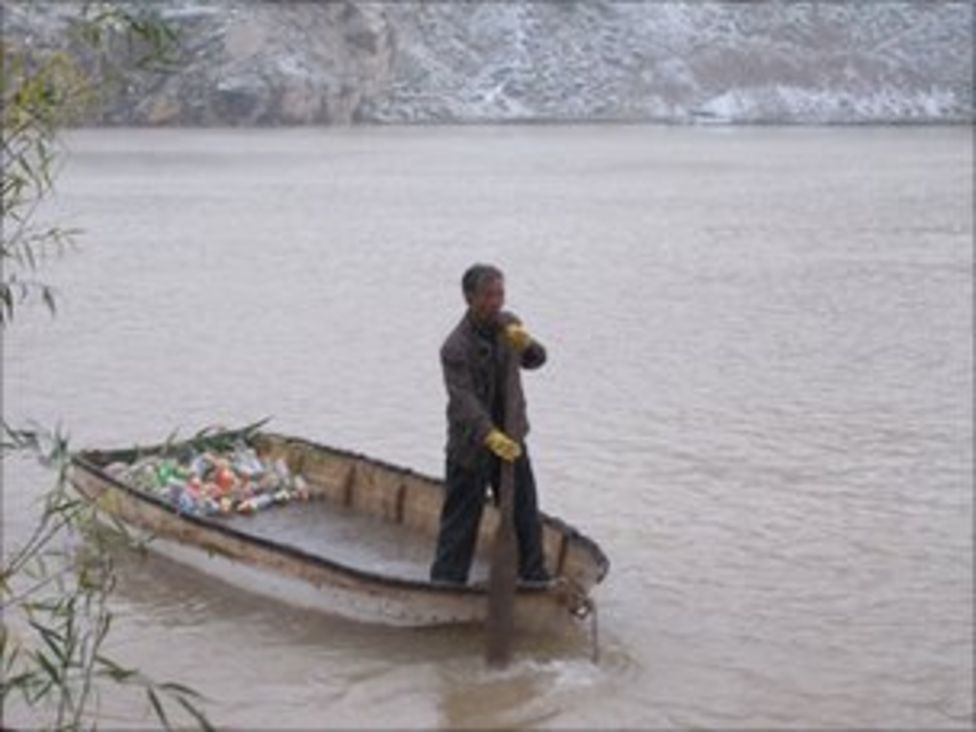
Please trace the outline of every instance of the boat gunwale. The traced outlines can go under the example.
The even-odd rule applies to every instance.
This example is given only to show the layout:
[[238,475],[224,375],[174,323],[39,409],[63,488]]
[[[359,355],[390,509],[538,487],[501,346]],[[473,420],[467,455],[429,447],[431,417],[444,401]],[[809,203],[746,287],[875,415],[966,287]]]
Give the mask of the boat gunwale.
[[[159,508],[202,529],[216,532],[358,580],[406,590],[416,590],[436,594],[486,595],[487,589],[484,584],[443,585],[423,580],[416,580],[364,570],[315,554],[311,554],[295,546],[251,534],[209,517],[182,513],[169,503],[154,495],[141,491],[103,470],[98,464],[114,462],[110,458],[134,453],[148,455],[186,445],[187,441],[109,450],[93,449],[79,451],[71,455],[71,463],[129,496]],[[344,457],[356,459],[403,476],[417,478],[443,487],[443,481],[402,466],[396,465],[349,450],[324,445],[299,437],[293,437],[271,432],[258,432],[251,436],[282,440],[286,444],[298,444]],[[601,582],[609,568],[609,561],[596,543],[562,520],[540,512],[540,517],[569,541],[580,541],[591,556],[598,571],[594,584]],[[518,586],[519,594],[538,594],[555,593],[555,585],[545,586]]]
[[[298,443],[317,450],[329,452],[346,457],[350,457],[362,460],[368,464],[396,473],[402,476],[419,478],[444,489],[444,481],[404,466],[389,463],[383,460],[352,451],[326,445],[301,437],[291,437],[275,433],[265,432],[259,434],[293,443]],[[568,541],[578,541],[593,558],[598,571],[594,585],[602,581],[609,569],[609,559],[594,540],[563,520],[540,510],[539,515],[543,524],[548,524]]]

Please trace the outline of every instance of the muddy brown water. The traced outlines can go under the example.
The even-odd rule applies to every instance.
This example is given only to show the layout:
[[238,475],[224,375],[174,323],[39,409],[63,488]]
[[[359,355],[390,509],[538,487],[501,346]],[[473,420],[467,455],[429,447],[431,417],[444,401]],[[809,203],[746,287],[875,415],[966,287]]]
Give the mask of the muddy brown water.
[[[273,414],[272,428],[439,475],[445,429],[437,348],[461,313],[459,275],[472,261],[493,261],[507,271],[509,304],[550,350],[546,368],[525,378],[533,431],[529,439],[544,509],[577,525],[602,545],[613,566],[597,591],[602,657],[594,666],[580,645],[521,638],[512,668],[500,673],[484,669],[481,635],[473,629],[404,630],[340,621],[235,590],[159,558],[122,557],[109,652],[161,678],[182,680],[207,694],[209,715],[220,725],[252,727],[787,727],[960,728],[973,723],[972,362],[972,136],[968,128],[505,127],[323,130],[94,130],[71,133],[53,215],[85,230],[79,249],[37,273],[59,289],[59,315],[24,309],[4,335],[4,412],[8,420],[64,424],[77,448],[126,446],[217,423],[237,425]],[[45,474],[23,460],[4,465],[4,543],[9,548],[26,535]],[[101,699],[106,725],[152,725],[144,697],[114,693]]]

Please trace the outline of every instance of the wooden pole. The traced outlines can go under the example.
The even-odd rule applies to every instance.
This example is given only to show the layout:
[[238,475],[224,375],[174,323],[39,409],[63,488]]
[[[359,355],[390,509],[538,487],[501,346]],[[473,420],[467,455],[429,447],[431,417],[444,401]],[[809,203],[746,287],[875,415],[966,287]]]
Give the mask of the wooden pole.
[[[517,581],[518,549],[514,523],[514,463],[502,459],[499,492],[499,521],[493,543],[488,588],[488,601],[486,625],[486,661],[490,667],[505,668],[511,660],[512,640],[514,625],[514,601]],[[513,349],[508,355],[508,366],[505,377],[505,393],[504,432],[512,439],[520,439],[515,433],[515,415],[514,386],[519,366],[519,354]]]

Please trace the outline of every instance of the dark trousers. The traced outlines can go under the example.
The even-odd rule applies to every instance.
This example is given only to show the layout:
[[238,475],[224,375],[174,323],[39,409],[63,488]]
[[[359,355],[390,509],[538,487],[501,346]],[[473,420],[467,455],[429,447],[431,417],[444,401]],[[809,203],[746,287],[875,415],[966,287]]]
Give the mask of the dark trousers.
[[[480,521],[485,501],[485,490],[487,483],[491,485],[496,505],[498,500],[500,479],[500,460],[493,455],[480,470],[467,469],[448,460],[446,470],[446,496],[442,509],[435,556],[430,572],[431,580],[466,583],[475,550]],[[544,567],[541,535],[541,524],[537,505],[536,488],[528,453],[524,452],[514,465],[514,521],[519,550],[518,578],[526,580],[541,580],[547,577]]]

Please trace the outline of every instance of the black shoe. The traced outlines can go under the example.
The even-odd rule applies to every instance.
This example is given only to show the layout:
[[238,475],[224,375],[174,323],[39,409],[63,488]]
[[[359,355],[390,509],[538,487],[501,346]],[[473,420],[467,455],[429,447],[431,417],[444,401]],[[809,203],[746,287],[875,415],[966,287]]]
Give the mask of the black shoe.
[[552,585],[555,580],[547,571],[543,570],[518,578],[517,587],[528,588],[546,588]]
[[438,578],[430,577],[430,583],[436,587],[447,588],[458,588],[467,586],[467,580],[462,580],[446,578]]

